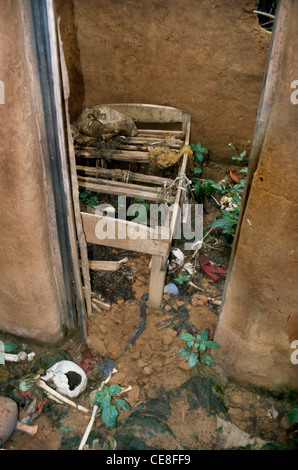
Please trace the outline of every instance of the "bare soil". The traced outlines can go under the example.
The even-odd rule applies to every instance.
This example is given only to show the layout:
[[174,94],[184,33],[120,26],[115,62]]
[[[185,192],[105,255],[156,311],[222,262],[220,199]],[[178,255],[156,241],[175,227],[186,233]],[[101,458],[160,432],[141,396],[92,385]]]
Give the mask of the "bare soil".
[[[148,256],[92,246],[89,253],[93,259],[119,260],[128,255],[129,261],[118,272],[102,275],[92,272],[92,288],[96,294],[101,294],[111,307],[101,313],[95,312],[88,321],[88,344],[83,346],[79,330],[57,349],[28,343],[27,351],[36,351],[36,357],[33,363],[9,364],[0,367],[0,393],[15,399],[19,405],[19,420],[28,415],[28,408],[34,397],[39,405],[32,417],[32,424],[38,424],[38,432],[33,438],[17,430],[1,448],[9,450],[49,450],[78,449],[79,445],[89,421],[92,408],[92,395],[113,368],[117,369],[109,382],[132,388],[122,396],[130,404],[130,409],[121,411],[115,429],[109,429],[98,416],[95,421],[87,445],[87,449],[115,448],[119,450],[160,449],[173,450],[218,450],[237,447],[246,448],[260,448],[267,442],[277,442],[284,447],[293,440],[295,430],[291,428],[285,416],[290,407],[290,402],[248,388],[228,380],[217,365],[208,367],[200,365],[190,369],[186,360],[177,353],[185,344],[178,336],[182,330],[196,335],[203,329],[208,329],[212,340],[217,321],[220,307],[210,299],[221,300],[225,281],[215,282],[205,274],[197,262],[192,281],[196,288],[186,283],[178,286],[179,295],[164,295],[160,309],[150,309],[146,304],[146,327],[134,344],[127,345],[140,324],[140,304],[143,294],[148,292],[150,269]],[[51,358],[52,363],[65,358],[69,358],[87,368],[88,385],[86,391],[75,401],[89,408],[89,414],[55,402],[41,394],[40,390],[33,389],[23,394],[17,389],[18,380],[30,373],[44,374]],[[230,251],[227,241],[219,232],[213,231],[200,252],[217,264],[228,264]],[[218,215],[217,204],[209,198],[205,211],[204,228]],[[211,165],[206,172],[206,179],[218,174],[218,168]],[[194,263],[193,252],[185,252],[185,260]],[[168,274],[166,282],[173,281],[173,274]]]

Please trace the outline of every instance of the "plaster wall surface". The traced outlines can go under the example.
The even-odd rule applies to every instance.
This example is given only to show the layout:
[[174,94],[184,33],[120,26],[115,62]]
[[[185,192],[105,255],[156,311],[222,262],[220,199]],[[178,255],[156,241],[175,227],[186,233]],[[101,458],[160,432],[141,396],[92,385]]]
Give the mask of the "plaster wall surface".
[[53,266],[55,262],[52,251],[48,211],[48,196],[45,189],[45,177],[36,122],[36,117],[32,99],[32,92],[25,51],[20,8],[21,3],[10,0],[0,0],[0,61],[1,67],[0,77],[5,86],[5,103],[0,106],[0,138],[1,142],[0,153],[0,268],[1,277],[0,290],[0,330],[17,336],[26,337],[45,343],[55,343],[60,341],[63,335],[61,320],[61,310]]
[[61,31],[71,86],[70,107],[72,119],[78,117],[83,105],[90,106],[97,104],[124,102],[137,102],[173,106],[192,112],[192,143],[200,141],[210,150],[213,159],[231,159],[232,154],[228,144],[232,141],[240,150],[249,149],[252,139],[271,34],[260,27],[256,15],[251,12],[255,8],[256,0],[153,0],[149,2],[141,2],[137,0],[56,0],[57,14],[61,16]]

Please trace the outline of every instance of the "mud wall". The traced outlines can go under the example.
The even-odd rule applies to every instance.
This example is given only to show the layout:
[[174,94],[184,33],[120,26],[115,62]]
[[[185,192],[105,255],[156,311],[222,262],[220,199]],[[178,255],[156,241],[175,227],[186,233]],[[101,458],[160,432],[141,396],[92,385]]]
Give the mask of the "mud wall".
[[192,112],[192,143],[200,140],[212,153],[212,158],[223,160],[232,156],[228,143],[233,142],[240,150],[252,139],[271,34],[260,27],[257,18],[252,12],[257,2],[253,0],[154,0],[149,2],[112,0],[56,0],[57,13],[61,16],[61,31],[70,78],[71,90],[70,108],[73,118],[77,117],[83,105],[90,106],[96,104],[116,102],[141,102],[178,107]]
[[1,78],[5,87],[5,103],[0,105],[0,134],[1,138],[0,159],[0,222],[1,226],[0,237],[0,265],[1,273],[0,296],[0,331],[23,337],[27,337],[41,342],[52,343],[59,342],[63,336],[61,305],[58,293],[57,280],[54,265],[58,269],[58,262],[53,253],[53,236],[55,229],[54,224],[50,229],[48,208],[50,192],[46,193],[44,169],[40,146],[40,136],[37,130],[32,88],[24,42],[24,31],[22,27],[22,3],[11,0],[0,0],[0,48]]
[[[297,290],[298,268],[298,233],[297,229],[298,211],[297,195],[298,191],[297,131],[298,113],[297,94],[291,86],[298,76],[298,65],[295,57],[298,46],[297,28],[298,12],[298,3],[285,0],[284,3],[288,25],[282,41],[282,33],[273,44],[272,55],[274,63],[280,50],[282,51],[279,67],[274,72],[277,84],[272,101],[270,116],[255,172],[252,181],[236,242],[237,249],[226,286],[225,299],[217,328],[215,337],[221,346],[221,350],[217,350],[217,362],[220,362],[230,376],[256,385],[278,390],[298,389],[298,370],[297,357],[298,333]],[[272,80],[269,69],[268,76],[268,87]],[[269,105],[264,101],[263,106]]]

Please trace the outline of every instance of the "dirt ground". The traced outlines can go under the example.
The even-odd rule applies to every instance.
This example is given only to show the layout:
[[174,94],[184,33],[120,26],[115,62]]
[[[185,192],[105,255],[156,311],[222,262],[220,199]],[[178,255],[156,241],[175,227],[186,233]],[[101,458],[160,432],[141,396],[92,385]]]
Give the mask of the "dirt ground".
[[[34,438],[17,430],[1,448],[9,450],[51,450],[78,449],[91,415],[92,407],[92,394],[113,369],[118,370],[112,376],[109,383],[132,388],[122,396],[130,406],[130,410],[121,410],[115,430],[108,428],[102,421],[98,415],[84,449],[101,449],[134,450],[148,449],[171,450],[218,450],[236,448],[260,449],[265,445],[289,445],[295,437],[295,431],[287,420],[285,415],[292,405],[286,400],[252,390],[228,380],[219,367],[198,365],[190,369],[187,361],[177,353],[186,344],[177,335],[184,331],[194,334],[208,328],[211,340],[217,323],[220,306],[213,302],[221,300],[224,287],[224,279],[215,283],[196,263],[192,281],[195,286],[185,283],[178,286],[178,295],[164,295],[161,308],[156,310],[146,307],[146,327],[134,344],[127,345],[140,323],[140,305],[143,294],[148,292],[150,269],[148,256],[124,252],[118,250],[92,246],[89,252],[93,259],[120,260],[127,256],[129,261],[118,271],[103,276],[91,271],[92,288],[95,294],[101,295],[104,301],[110,304],[110,310],[95,311],[88,321],[88,344],[83,346],[79,331],[57,349],[28,343],[26,350],[37,353],[33,363],[7,363],[0,367],[0,394],[13,398],[19,404],[19,420],[27,418],[27,422],[39,426]],[[89,408],[89,414],[66,405],[57,403],[47,397],[36,387],[22,393],[18,388],[19,380],[28,374],[43,374],[48,366],[60,360],[69,358],[83,367],[88,377],[87,390],[74,401]],[[230,251],[227,241],[217,230],[210,234],[200,252],[216,264],[228,264]],[[218,208],[212,199],[205,208],[204,221],[205,227],[216,217]],[[219,167],[211,164],[206,173],[206,178],[218,173]],[[185,262],[195,263],[194,252],[185,252]],[[35,398],[37,404],[29,416],[28,408]],[[172,281],[175,274],[168,273],[166,282]]]

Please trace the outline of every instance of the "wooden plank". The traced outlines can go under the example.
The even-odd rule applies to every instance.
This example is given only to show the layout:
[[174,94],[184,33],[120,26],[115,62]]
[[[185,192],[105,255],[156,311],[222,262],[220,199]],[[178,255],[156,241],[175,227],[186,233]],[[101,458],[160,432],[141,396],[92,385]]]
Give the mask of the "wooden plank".
[[[133,162],[146,163],[149,161],[150,153],[143,151],[144,152],[138,151],[113,150],[109,149],[108,151],[109,159],[120,161]],[[94,150],[76,150],[76,156],[84,158],[105,158],[104,154],[100,154],[100,153],[95,147]]]
[[94,184],[99,184],[106,185],[107,193],[109,190],[109,188],[124,188],[128,191],[133,190],[144,191],[145,193],[149,191],[154,195],[162,195],[162,189],[163,188],[159,187],[140,185],[107,179],[91,177],[78,176],[78,180],[82,182],[86,182]]
[[178,137],[182,139],[185,137],[185,131],[179,130],[165,130],[145,129],[138,129],[138,137],[144,137],[148,135],[155,136],[153,137],[165,138],[165,136],[174,136]]
[[[148,175],[140,173],[136,173],[130,172],[129,177],[130,181],[140,182],[144,182],[158,186],[170,185],[173,181],[172,179],[168,178],[159,177],[154,175]],[[108,178],[109,177],[113,178],[113,173],[115,170],[104,168],[90,167],[81,165],[77,165],[77,171],[82,172],[88,175],[101,176]]]
[[138,122],[165,123],[181,122],[182,123],[185,112],[179,109],[171,107],[165,106],[147,104],[137,103],[118,103],[114,104],[109,104],[103,105],[115,110],[131,118]]
[[[87,182],[81,180],[81,177],[78,177],[78,182],[80,187],[92,191],[120,196],[124,196],[143,199],[147,201],[152,201],[162,203],[164,200],[163,194],[161,193],[150,191],[146,191],[142,189],[139,190],[131,187],[137,185],[130,185],[129,189],[125,183],[123,183],[119,186],[95,183]],[[168,198],[169,203],[174,202],[175,198]],[[111,183],[111,181],[108,182]]]
[[103,216],[81,212],[84,231],[87,242],[105,246],[108,246],[152,255],[163,256],[168,254],[169,240],[168,233],[162,230],[158,236],[156,231],[144,225],[132,222],[126,220],[116,219],[107,216]]
[[[68,75],[58,21],[57,29],[59,48],[59,53],[61,69],[61,85],[64,103],[64,109],[66,124],[66,138],[68,146],[70,173],[70,183],[72,194],[72,202],[74,208],[71,215],[73,219],[71,228],[72,234],[74,275],[74,284],[76,287],[78,316],[80,325],[83,343],[86,344],[88,334],[87,317],[92,314],[90,273],[87,265],[88,261],[87,248],[86,242],[83,231],[80,213],[79,194],[78,185],[76,175],[76,167],[75,154],[70,124],[69,105],[69,101],[70,91]],[[79,264],[79,257],[78,244],[80,249],[81,259],[83,265],[82,274],[83,272],[84,286],[83,288]],[[85,292],[84,298],[83,291]]]
[[162,300],[166,274],[166,270],[163,266],[164,262],[163,257],[154,255],[151,262],[151,270],[149,286],[149,292],[148,303],[150,307],[155,308],[159,308]]

